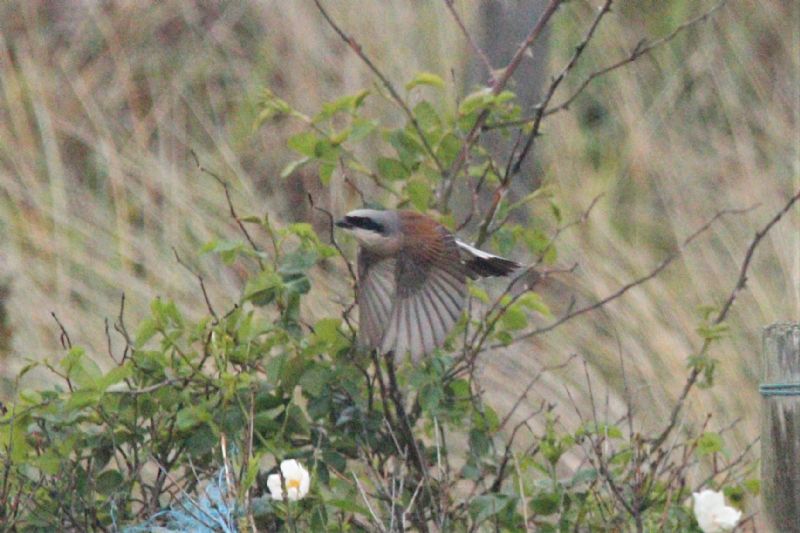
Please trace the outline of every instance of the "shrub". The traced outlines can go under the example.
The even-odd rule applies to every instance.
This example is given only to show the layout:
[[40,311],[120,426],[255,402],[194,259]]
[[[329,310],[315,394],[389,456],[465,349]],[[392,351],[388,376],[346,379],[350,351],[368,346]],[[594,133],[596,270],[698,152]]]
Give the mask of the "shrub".
[[[249,271],[240,299],[231,308],[217,312],[207,297],[202,276],[196,299],[208,308],[200,320],[192,320],[168,298],[154,299],[148,316],[129,329],[122,304],[113,328],[124,344],[121,352],[108,349],[105,371],[61,329],[64,352],[57,360],[30,364],[19,377],[40,364],[58,378],[52,388],[20,390],[0,421],[3,469],[0,475],[0,515],[9,529],[136,530],[158,524],[185,529],[189,520],[210,530],[384,530],[502,531],[689,530],[697,526],[689,507],[691,492],[703,486],[723,486],[730,500],[741,506],[745,493],[758,490],[746,452],[728,455],[722,432],[711,431],[708,424],[677,430],[684,400],[696,384],[711,385],[715,367],[709,348],[723,334],[728,306],[706,311],[699,331],[703,347],[690,359],[686,386],[669,418],[653,432],[639,427],[631,405],[620,419],[604,419],[595,403],[576,411],[581,423],[570,428],[561,421],[560,406],[546,402],[523,417],[518,410],[541,375],[524,377],[529,385],[509,411],[498,412],[475,371],[480,357],[499,348],[512,347],[602,306],[655,275],[683,251],[680,247],[662,266],[602,301],[555,315],[538,288],[542,280],[571,270],[558,262],[557,237],[571,226],[586,222],[591,207],[568,221],[547,185],[511,201],[507,191],[535,141],[552,92],[531,117],[524,117],[513,93],[499,83],[465,96],[453,112],[444,111],[437,93],[446,83],[435,74],[421,73],[405,85],[415,105],[381,75],[382,91],[404,111],[405,122],[390,128],[365,115],[363,103],[377,91],[364,91],[332,101],[314,116],[306,116],[270,90],[263,92],[259,128],[278,117],[297,119],[305,128],[287,141],[298,157],[281,173],[286,177],[302,167],[312,167],[325,187],[335,172],[358,175],[390,193],[393,205],[438,213],[444,225],[473,232],[476,245],[531,258],[526,269],[500,290],[470,286],[470,306],[445,346],[417,365],[358,349],[349,307],[309,324],[300,308],[324,270],[345,270],[346,255],[333,237],[322,239],[307,222],[280,226],[266,217],[233,215],[242,230],[242,241],[213,241],[202,250]],[[293,458],[311,473],[310,493],[295,500],[272,499],[280,463]],[[476,199],[466,215],[457,220],[449,207],[453,189],[466,186]],[[475,140],[489,128],[514,145],[504,159]],[[380,157],[366,161],[358,147],[367,141],[379,146]],[[261,247],[247,230],[256,225],[266,233],[269,246]],[[527,220],[529,205],[545,206],[548,217]],[[563,364],[577,367],[572,356]]]

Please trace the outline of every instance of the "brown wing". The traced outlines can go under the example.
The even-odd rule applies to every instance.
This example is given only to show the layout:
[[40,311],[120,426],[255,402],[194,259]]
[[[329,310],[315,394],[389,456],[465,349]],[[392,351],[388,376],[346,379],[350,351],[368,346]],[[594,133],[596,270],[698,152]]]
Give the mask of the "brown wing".
[[385,353],[391,350],[401,356],[409,351],[414,360],[442,345],[463,311],[467,294],[466,279],[466,267],[462,264],[454,237],[443,227],[431,219],[415,213],[406,212],[401,219],[406,226],[404,234],[417,236],[404,244],[395,261],[395,281],[396,293],[380,345],[381,351]]
[[370,349],[379,348],[383,337],[385,328],[389,321],[392,308],[392,303],[395,297],[395,260],[376,256],[362,249],[359,253],[358,260],[358,283],[357,300],[359,308],[359,343]]

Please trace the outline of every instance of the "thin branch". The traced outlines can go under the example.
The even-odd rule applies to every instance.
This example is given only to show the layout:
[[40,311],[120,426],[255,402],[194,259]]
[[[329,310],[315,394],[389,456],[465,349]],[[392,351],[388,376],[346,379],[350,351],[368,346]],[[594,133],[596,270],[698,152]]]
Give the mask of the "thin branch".
[[[585,79],[573,93],[562,102],[541,112],[543,118],[567,110],[572,104],[594,80],[633,62],[657,48],[671,41],[686,29],[704,21],[726,4],[730,0],[722,0],[708,11],[681,24],[666,36],[659,38],[648,43],[645,39],[638,42],[630,54],[624,58],[606,67],[592,73]],[[540,113],[540,105],[536,106],[533,115],[514,120],[488,124],[484,126],[484,130],[522,126],[536,122]]]
[[546,116],[568,109],[574,101],[586,88],[590,84],[596,79],[637,60],[638,58],[671,41],[686,29],[706,20],[713,14],[725,5],[730,0],[721,0],[709,10],[698,16],[683,23],[678,26],[669,34],[648,43],[646,40],[641,40],[634,48],[629,56],[589,75],[570,96],[561,103],[550,109],[545,112]]
[[[502,92],[510,79],[519,66],[525,54],[540,36],[547,24],[563,0],[550,0],[546,7],[526,38],[519,47],[508,64],[497,79],[492,88],[492,94],[497,95]],[[484,110],[478,117],[475,123],[463,142],[459,153],[445,177],[444,189],[441,191],[438,204],[441,211],[446,211],[456,178],[466,162],[470,150],[477,140],[489,115],[489,110]]]
[[[557,320],[548,325],[525,333],[515,338],[512,343],[543,334],[556,328],[568,321],[576,317],[595,310],[622,296],[631,289],[643,284],[659,275],[664,269],[681,256],[684,250],[698,237],[710,228],[713,223],[724,215],[745,213],[755,208],[755,206],[742,209],[727,209],[719,211],[707,222],[685,239],[682,245],[665,258],[650,272],[624,285],[611,294],[592,304],[567,313]],[[505,346],[499,345],[492,348]]]
[[330,231],[329,236],[331,243],[340,255],[345,261],[351,278],[354,284],[356,283],[357,277],[352,265],[343,252],[335,238],[335,233],[334,231],[335,223],[333,214],[329,211],[315,204],[313,197],[310,193],[307,193],[307,197],[312,209],[316,210],[324,214],[328,219]]
[[759,231],[757,231],[747,250],[742,264],[737,282],[713,324],[719,324],[725,319],[739,292],[744,289],[747,281],[747,272],[751,262],[754,253],[757,247],[774,225],[778,223],[781,219],[792,207],[800,198],[800,189],[795,194],[779,212]]
[[332,18],[322,5],[320,0],[313,0],[316,6],[328,24],[337,34],[356,54],[382,83],[389,92],[392,98],[401,108],[414,128],[429,155],[434,162],[439,172],[443,174],[445,170],[413,113],[391,82],[377,67],[364,52],[362,47],[353,37],[346,34],[341,28]]
[[[492,202],[483,220],[479,226],[478,235],[473,246],[480,247],[491,234],[489,231],[489,227],[493,221],[498,208],[502,200],[505,196],[509,188],[511,177],[510,166],[513,156],[522,140],[521,130],[517,136],[511,151],[512,156],[510,157],[502,181],[494,191]],[[502,224],[495,227],[492,233],[503,226]],[[509,210],[509,217],[512,211]]]
[[386,528],[375,512],[355,472],[351,472],[360,494],[361,494],[362,498],[366,505],[375,525],[378,527],[381,532],[385,532]]
[[527,138],[524,146],[513,166],[511,174],[515,175],[520,171],[521,167],[531,150],[536,138],[539,134],[542,119],[551,100],[558,87],[575,65],[582,54],[587,47],[602,19],[610,11],[613,0],[606,0],[599,10],[582,41],[576,47],[571,58],[560,72],[552,81],[543,100],[537,105],[532,129]]
[[480,47],[467,29],[456,9],[454,5],[454,0],[444,0],[445,4],[468,43],[474,52],[483,64],[486,69],[489,76],[490,86],[495,84],[494,70],[488,57],[484,51]]
[[[761,230],[757,231],[746,252],[740,269],[740,273],[735,285],[718,314],[712,322],[716,326],[725,320],[739,292],[746,286],[747,274],[752,258],[757,247],[766,235],[772,229],[800,198],[800,190],[798,190],[783,207]],[[694,366],[691,371],[674,407],[669,418],[669,422],[663,431],[652,441],[654,449],[660,446],[673,430],[686,399],[703,370],[698,366]],[[706,338],[698,355],[702,356],[706,353],[711,343],[710,339]]]
[[212,305],[206,289],[203,277],[198,273],[194,272],[189,265],[184,262],[179,255],[176,248],[173,245],[172,249],[177,262],[198,279],[200,288],[207,307],[214,320],[214,324],[219,323],[219,319]]
[[502,430],[521,404],[523,400],[527,398],[527,394],[531,391],[533,387],[545,373],[562,369],[569,365],[577,356],[577,354],[571,354],[564,362],[554,365],[544,367],[531,378],[522,393],[517,398],[515,402],[500,422],[498,426],[498,431]]
[[[218,175],[202,166],[197,155],[193,149],[188,152],[193,158],[199,170],[215,179],[223,187],[230,214],[237,224],[240,230],[245,237],[252,248],[256,253],[261,251],[247,230],[242,221],[237,214],[230,193],[230,187],[227,181],[223,179]],[[256,259],[261,269],[265,269],[260,256],[256,254]]]
[[66,329],[57,316],[55,312],[51,311],[51,315],[56,322],[59,327],[60,331],[59,339],[64,349],[72,349],[72,343],[69,335]]

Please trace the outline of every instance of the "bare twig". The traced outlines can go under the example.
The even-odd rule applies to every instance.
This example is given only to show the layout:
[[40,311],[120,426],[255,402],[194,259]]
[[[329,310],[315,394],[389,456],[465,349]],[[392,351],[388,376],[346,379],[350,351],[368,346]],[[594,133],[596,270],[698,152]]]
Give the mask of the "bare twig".
[[357,282],[357,277],[351,263],[347,258],[337,241],[335,237],[335,233],[334,229],[335,225],[335,218],[331,212],[315,204],[313,197],[310,193],[307,193],[307,197],[312,209],[316,210],[324,214],[328,220],[329,224],[329,236],[331,243],[345,262],[354,287]]
[[445,170],[413,113],[389,79],[384,75],[364,52],[360,44],[351,36],[346,34],[336,22],[332,18],[322,5],[320,0],[313,0],[316,6],[328,24],[337,34],[353,51],[381,82],[389,92],[393,100],[398,104],[405,114],[420,138],[428,154],[434,162],[439,172],[443,174]]
[[139,395],[148,394],[160,389],[180,382],[178,379],[167,379],[167,380],[145,387],[138,389],[118,389],[110,388],[106,391],[111,394]]
[[[740,270],[739,276],[730,294],[712,323],[718,325],[724,321],[739,292],[745,287],[747,279],[747,273],[754,253],[759,244],[768,233],[782,218],[800,198],[800,190],[798,190],[761,230],[757,231],[746,252]],[[659,447],[673,430],[688,395],[702,372],[701,367],[696,365],[692,367],[679,397],[671,412],[667,426],[652,442],[654,448]],[[705,355],[711,343],[710,339],[706,338],[699,352],[699,356]]]
[[352,472],[353,478],[362,497],[369,511],[374,523],[379,529],[379,531],[383,532],[387,531],[382,521],[378,517],[369,500],[358,478],[354,472]]
[[[519,66],[525,54],[540,36],[547,24],[563,0],[550,0],[543,12],[525,39],[520,45],[508,64],[496,80],[491,90],[493,95],[498,95],[504,90],[508,82]],[[440,211],[446,212],[456,178],[466,163],[470,149],[477,140],[489,114],[489,110],[484,110],[478,117],[475,123],[463,142],[458,155],[445,176],[443,188],[440,192],[438,204]]]
[[173,245],[172,249],[176,259],[179,264],[196,277],[199,283],[204,300],[208,309],[214,320],[213,323],[216,324],[220,321],[212,305],[206,289],[203,277],[198,273],[194,272],[189,265],[184,262],[179,255],[176,248]]
[[237,214],[233,203],[228,182],[215,173],[202,166],[197,155],[194,150],[190,150],[190,154],[193,158],[199,170],[215,179],[223,187],[230,214],[237,224],[240,230],[254,251],[257,252],[256,259],[262,271],[264,267],[261,257],[258,255],[261,251],[246,228],[243,222]]
[[495,82],[494,71],[492,67],[491,62],[486,54],[480,47],[466,27],[460,16],[455,8],[453,0],[443,0],[446,6],[450,12],[459,28],[467,40],[473,51],[483,64],[487,71],[489,78],[490,86],[493,86]]
[[560,72],[552,81],[542,101],[537,105],[532,128],[521,151],[513,165],[511,171],[514,176],[519,172],[533,145],[536,138],[539,134],[542,119],[547,108],[554,94],[558,87],[575,65],[587,46],[604,16],[610,11],[613,0],[605,0],[604,4],[600,8],[583,39],[577,46],[571,58]]
[[72,349],[72,343],[69,335],[66,329],[59,319],[55,313],[51,311],[51,315],[59,327],[60,331],[59,339],[64,349]]
[[596,79],[637,60],[638,58],[671,41],[682,32],[688,28],[693,26],[706,20],[718,10],[726,4],[729,0],[721,0],[709,10],[700,15],[685,22],[676,27],[673,31],[661,38],[654,40],[649,43],[645,40],[640,41],[634,48],[630,55],[616,62],[589,75],[578,87],[574,92],[561,103],[544,112],[546,116],[568,109],[574,101],[586,88],[590,84]]
[[527,398],[527,394],[531,391],[533,387],[546,372],[550,372],[564,368],[570,364],[577,356],[577,354],[571,354],[566,361],[555,365],[544,367],[531,378],[522,393],[519,395],[514,403],[500,422],[498,426],[498,431],[502,430],[521,404],[523,400]]
[[[606,67],[592,73],[579,84],[578,88],[562,102],[548,109],[541,110],[541,104],[536,106],[532,115],[514,120],[488,124],[484,126],[485,130],[526,125],[556,113],[567,110],[571,105],[593,81],[637,60],[657,48],[671,41],[685,30],[706,20],[730,0],[721,0],[708,11],[681,24],[665,36],[654,40],[649,43],[645,40],[639,41],[630,54],[624,58]],[[542,117],[539,116],[541,111]]]
[[685,239],[681,246],[680,246],[665,258],[652,270],[646,274],[624,285],[611,294],[592,304],[569,312],[550,324],[525,333],[515,338],[513,343],[551,331],[566,322],[576,317],[595,310],[622,296],[631,289],[643,284],[654,278],[681,255],[686,248],[698,237],[710,228],[713,223],[724,215],[745,213],[755,208],[755,206],[742,209],[727,209],[719,211],[707,222]]

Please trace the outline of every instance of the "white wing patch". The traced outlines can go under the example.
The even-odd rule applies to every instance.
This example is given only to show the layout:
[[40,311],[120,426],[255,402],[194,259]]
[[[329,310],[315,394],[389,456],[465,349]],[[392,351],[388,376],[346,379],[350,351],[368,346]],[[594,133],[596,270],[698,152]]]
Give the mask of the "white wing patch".
[[476,248],[457,239],[454,241],[461,251],[478,258],[485,259],[491,259],[495,258],[499,259],[503,259],[502,257],[492,254]]

